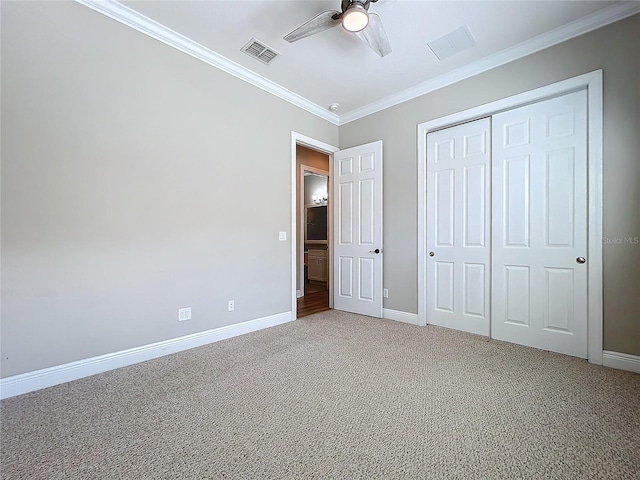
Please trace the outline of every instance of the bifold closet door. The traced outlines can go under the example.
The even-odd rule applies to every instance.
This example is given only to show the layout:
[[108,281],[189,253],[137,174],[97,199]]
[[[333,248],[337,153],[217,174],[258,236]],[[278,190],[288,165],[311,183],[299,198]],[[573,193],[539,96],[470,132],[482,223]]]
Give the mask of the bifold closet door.
[[486,118],[427,134],[427,323],[466,331],[489,336],[490,286],[490,225],[489,221],[490,203],[490,120]]
[[493,338],[585,358],[587,353],[587,140],[586,91],[581,91],[494,115],[492,119],[492,182],[493,186],[492,211],[492,300],[491,334]]

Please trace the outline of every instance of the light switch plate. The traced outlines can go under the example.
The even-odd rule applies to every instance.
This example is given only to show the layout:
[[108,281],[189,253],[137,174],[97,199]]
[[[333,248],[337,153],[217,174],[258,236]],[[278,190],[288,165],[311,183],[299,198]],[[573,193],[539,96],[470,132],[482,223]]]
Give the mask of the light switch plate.
[[286,241],[287,237],[287,233],[285,232],[279,232],[279,240],[282,241]]

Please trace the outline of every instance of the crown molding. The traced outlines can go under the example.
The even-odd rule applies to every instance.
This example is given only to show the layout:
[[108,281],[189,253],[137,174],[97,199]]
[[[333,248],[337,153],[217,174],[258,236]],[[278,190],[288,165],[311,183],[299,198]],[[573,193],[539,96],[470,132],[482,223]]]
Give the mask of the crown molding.
[[519,59],[570,39],[605,26],[640,12],[640,2],[624,2],[604,9],[550,31],[497,53],[444,74],[381,100],[344,114],[339,119],[340,126],[442,88]]
[[191,56],[255,86],[315,115],[335,125],[339,125],[339,117],[335,114],[297,94],[233,61],[147,17],[115,0],[74,0],[78,3],[147,35]]
[[584,34],[640,12],[640,2],[629,1],[616,4],[524,42],[429,80],[403,91],[339,116],[299,95],[196,42],[114,0],[74,0],[81,4],[221,70],[232,75],[338,126],[345,124],[442,88],[519,59],[575,37]]

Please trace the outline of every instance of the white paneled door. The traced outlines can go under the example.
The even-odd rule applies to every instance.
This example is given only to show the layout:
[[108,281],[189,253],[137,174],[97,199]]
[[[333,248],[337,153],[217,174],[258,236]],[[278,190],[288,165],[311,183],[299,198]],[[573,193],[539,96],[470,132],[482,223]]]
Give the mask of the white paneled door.
[[333,190],[334,220],[334,236],[333,240],[334,258],[334,308],[375,317],[382,317],[382,140],[351,148],[334,153],[334,186]]
[[587,92],[580,91],[500,113],[492,116],[427,134],[426,221],[426,257],[427,261],[426,308],[427,323],[458,329],[524,345],[585,358],[587,354],[588,232],[587,187]]
[[490,161],[490,119],[486,118],[431,133],[427,137],[427,271],[427,323],[467,331],[488,336],[490,332]]
[[497,114],[493,118],[493,188],[492,316],[491,329],[493,338],[585,358],[587,354],[587,149],[586,91],[582,91]]

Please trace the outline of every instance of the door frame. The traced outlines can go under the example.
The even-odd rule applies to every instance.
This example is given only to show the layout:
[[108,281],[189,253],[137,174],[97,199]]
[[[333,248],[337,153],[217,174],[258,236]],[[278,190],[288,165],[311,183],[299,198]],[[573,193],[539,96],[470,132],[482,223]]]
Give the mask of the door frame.
[[587,89],[588,153],[587,165],[588,223],[588,303],[587,307],[588,359],[590,363],[602,364],[603,348],[603,287],[602,276],[603,254],[602,244],[603,232],[602,178],[603,160],[603,73],[601,69],[585,74],[449,115],[425,122],[418,125],[418,325],[426,326],[427,298],[426,246],[427,223],[426,218],[426,157],[427,153],[426,138],[429,132],[485,117],[504,111],[583,89]]
[[[304,135],[291,130],[291,223],[290,227],[291,249],[291,320],[297,319],[297,253],[298,247],[297,232],[298,218],[297,205],[299,193],[297,187],[297,161],[296,146],[299,145],[321,152],[329,156],[329,166],[328,189],[329,202],[333,197],[333,184],[331,180],[333,177],[333,153],[340,150],[338,147]],[[328,281],[331,287],[329,290],[329,306],[332,307],[333,303],[333,268],[330,268]],[[332,212],[328,208],[328,239],[332,239],[333,227],[333,217]],[[328,264],[332,258],[332,242],[328,242]]]

